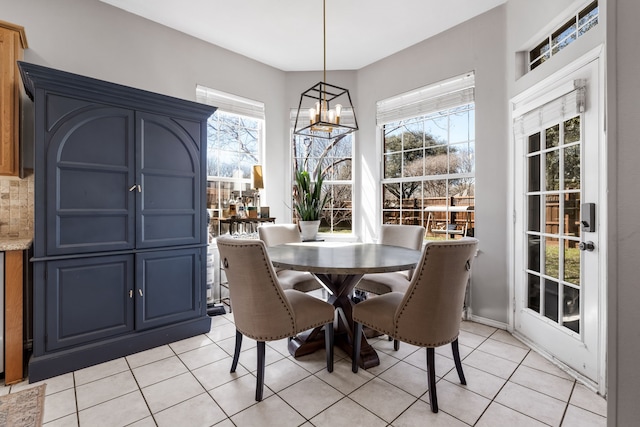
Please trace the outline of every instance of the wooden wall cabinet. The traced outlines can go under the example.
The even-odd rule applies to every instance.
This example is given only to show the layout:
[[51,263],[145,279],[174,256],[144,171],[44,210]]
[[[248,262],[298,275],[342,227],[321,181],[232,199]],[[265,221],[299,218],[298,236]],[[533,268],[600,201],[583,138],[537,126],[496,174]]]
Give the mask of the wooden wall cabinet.
[[27,93],[35,102],[34,253],[34,321],[33,354],[29,363],[29,380],[36,381],[209,331],[210,319],[206,313],[206,260],[208,241],[205,198],[206,184],[206,121],[216,108],[21,62],[19,66]]
[[20,79],[17,62],[23,59],[23,50],[28,47],[24,28],[4,21],[0,21],[0,175],[18,176],[20,172],[20,103],[21,99]]

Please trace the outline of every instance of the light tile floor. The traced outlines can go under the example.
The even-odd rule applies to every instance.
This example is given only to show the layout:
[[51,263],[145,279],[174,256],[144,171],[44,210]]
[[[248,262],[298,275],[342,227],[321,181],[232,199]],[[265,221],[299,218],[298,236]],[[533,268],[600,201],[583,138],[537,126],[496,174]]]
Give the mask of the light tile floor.
[[[288,354],[286,339],[267,344],[264,400],[258,404],[255,400],[256,343],[245,337],[237,373],[229,373],[235,337],[232,314],[213,317],[211,331],[205,334],[46,380],[46,392],[44,420],[46,427],[77,426],[85,427],[150,426],[267,426],[396,427],[425,425],[444,426],[606,426],[606,401],[576,381],[504,331],[472,322],[463,322],[459,342],[467,386],[459,384],[449,346],[438,348],[436,354],[437,393],[441,412],[432,414],[428,401],[425,350],[403,343],[397,353],[385,336],[371,340],[380,357],[380,366],[352,374],[350,359],[341,350],[336,350],[334,373],[326,372],[324,350],[295,360]],[[0,394],[15,392],[34,385],[24,382],[16,385],[0,387]]]

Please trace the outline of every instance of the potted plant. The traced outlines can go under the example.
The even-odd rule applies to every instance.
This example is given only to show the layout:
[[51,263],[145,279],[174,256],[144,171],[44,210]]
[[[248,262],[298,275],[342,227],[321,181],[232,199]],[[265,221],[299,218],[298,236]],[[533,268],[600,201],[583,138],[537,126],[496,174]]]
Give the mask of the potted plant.
[[319,170],[316,174],[315,182],[312,182],[309,172],[305,171],[296,170],[295,175],[294,204],[294,208],[299,218],[300,227],[303,240],[315,240],[319,227],[321,214],[324,207],[329,199],[329,194],[322,194],[322,185],[324,177]]

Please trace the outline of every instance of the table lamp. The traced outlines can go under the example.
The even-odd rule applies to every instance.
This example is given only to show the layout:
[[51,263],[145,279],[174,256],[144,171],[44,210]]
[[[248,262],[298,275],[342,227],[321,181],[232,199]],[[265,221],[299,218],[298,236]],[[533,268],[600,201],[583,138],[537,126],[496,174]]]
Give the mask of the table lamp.
[[260,189],[264,188],[262,165],[254,165],[252,169],[252,188],[256,190],[254,203],[258,214],[260,211]]

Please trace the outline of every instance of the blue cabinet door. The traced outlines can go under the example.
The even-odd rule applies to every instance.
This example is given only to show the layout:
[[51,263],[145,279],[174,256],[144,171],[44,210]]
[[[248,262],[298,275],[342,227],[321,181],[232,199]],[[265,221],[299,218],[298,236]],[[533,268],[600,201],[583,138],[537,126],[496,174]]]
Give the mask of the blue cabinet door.
[[[134,113],[130,110],[76,100],[53,94],[48,97],[49,109],[45,149],[46,191],[36,193],[36,206],[44,204],[47,209],[36,209],[36,236],[45,222],[46,252],[50,255],[57,255],[132,249],[135,244],[135,200],[136,196],[134,158],[135,147],[134,132]],[[40,248],[42,241],[38,239],[35,244]]]
[[166,116],[136,112],[137,124],[136,132],[138,168],[137,179],[141,187],[136,204],[138,213],[136,221],[137,248],[146,248],[198,244],[202,241],[201,196],[200,144],[202,128],[200,121],[180,120]]
[[98,341],[111,337],[130,333],[134,327],[134,308],[133,282],[134,274],[133,255],[117,255],[59,260],[46,262],[45,301],[46,332],[45,351],[51,351]]
[[136,299],[135,319],[136,331],[170,324],[202,316],[205,312],[204,301],[206,291],[204,287],[202,261],[202,251],[207,248],[191,248],[187,249],[161,250],[136,254],[136,287],[135,291]]

